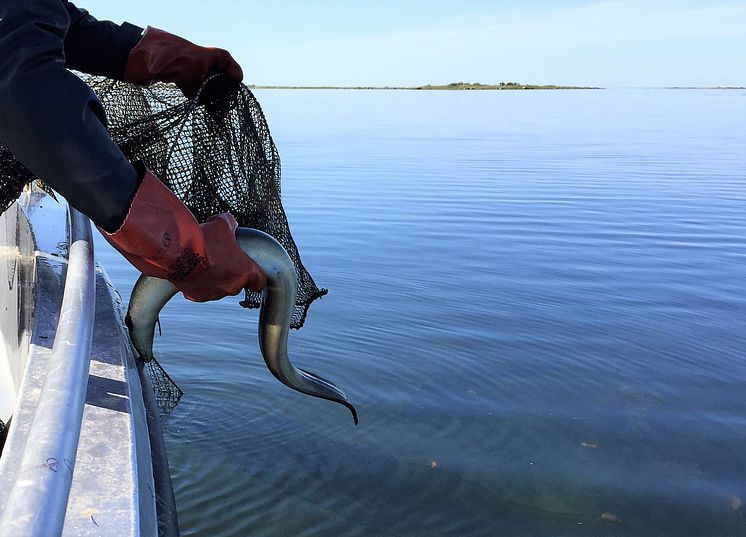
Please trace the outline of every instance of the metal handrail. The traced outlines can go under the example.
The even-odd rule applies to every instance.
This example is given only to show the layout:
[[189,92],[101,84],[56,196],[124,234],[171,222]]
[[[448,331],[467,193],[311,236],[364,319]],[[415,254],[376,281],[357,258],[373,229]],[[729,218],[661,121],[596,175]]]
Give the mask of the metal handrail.
[[87,390],[95,307],[95,281],[91,227],[88,218],[68,206],[70,244],[64,293],[51,357],[45,383],[40,396],[15,481],[12,486],[5,509],[0,520],[0,534],[4,537],[53,536],[61,535],[71,486]]

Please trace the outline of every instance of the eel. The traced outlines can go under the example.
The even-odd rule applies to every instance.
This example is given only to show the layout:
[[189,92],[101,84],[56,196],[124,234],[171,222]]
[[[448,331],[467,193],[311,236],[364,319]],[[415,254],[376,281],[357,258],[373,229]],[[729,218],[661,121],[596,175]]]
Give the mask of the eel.
[[[301,393],[340,403],[349,409],[357,426],[358,422],[357,411],[345,393],[330,381],[308,371],[297,368],[290,362],[287,351],[287,340],[297,292],[297,277],[294,263],[280,243],[271,236],[259,230],[248,228],[238,228],[235,233],[238,244],[260,267],[266,275],[267,285],[263,292],[258,331],[260,351],[270,372],[283,384]],[[141,359],[147,362],[153,359],[153,343],[155,327],[161,309],[179,290],[167,280],[141,275],[137,281],[130,299],[126,320],[132,342]]]

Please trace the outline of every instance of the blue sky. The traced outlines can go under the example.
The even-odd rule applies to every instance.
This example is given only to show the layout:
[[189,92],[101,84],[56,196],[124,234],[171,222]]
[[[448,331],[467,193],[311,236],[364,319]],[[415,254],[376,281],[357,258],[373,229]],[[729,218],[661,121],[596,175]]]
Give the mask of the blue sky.
[[582,84],[608,86],[746,85],[746,0],[681,1],[647,0],[553,0],[496,1],[480,0],[332,0],[306,1],[272,0],[258,1],[73,0],[100,19],[149,25],[176,33],[198,43],[219,46],[230,50],[245,70],[247,83],[291,85],[410,85],[459,81]]

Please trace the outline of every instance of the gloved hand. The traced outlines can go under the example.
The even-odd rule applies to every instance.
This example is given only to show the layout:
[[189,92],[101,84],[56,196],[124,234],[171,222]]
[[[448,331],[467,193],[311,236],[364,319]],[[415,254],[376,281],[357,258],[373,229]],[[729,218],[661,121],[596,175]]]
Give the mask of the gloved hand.
[[138,44],[131,50],[122,81],[140,85],[148,85],[155,82],[173,82],[181,89],[185,96],[191,99],[195,97],[200,87],[210,74],[223,73],[240,82],[243,78],[243,73],[239,65],[225,49],[198,46],[180,37],[149,26]]
[[229,295],[236,295],[245,287],[257,292],[266,286],[266,276],[257,264],[239,248],[235,238],[236,220],[230,213],[224,213],[211,217],[205,224],[199,224],[187,207],[158,179],[150,171],[146,171],[124,222],[116,232],[109,233],[99,228],[104,237],[134,266],[146,275],[170,280],[190,301],[201,302],[219,299]]

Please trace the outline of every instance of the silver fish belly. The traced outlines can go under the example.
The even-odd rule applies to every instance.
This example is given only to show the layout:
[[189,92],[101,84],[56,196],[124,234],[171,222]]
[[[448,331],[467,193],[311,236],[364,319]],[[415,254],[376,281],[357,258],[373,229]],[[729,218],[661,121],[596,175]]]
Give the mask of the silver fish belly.
[[[263,293],[258,329],[260,351],[270,372],[284,384],[301,393],[333,401],[344,405],[351,411],[354,422],[358,423],[357,412],[345,393],[329,381],[307,371],[296,368],[290,361],[287,352],[287,340],[297,292],[297,278],[294,263],[280,243],[266,233],[251,228],[238,228],[235,233],[238,244],[260,267],[266,275],[267,285]],[[130,300],[126,320],[133,345],[143,360],[150,361],[153,357],[153,342],[155,327],[160,311],[178,291],[169,281],[142,275],[137,281]]]

